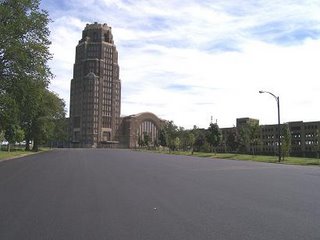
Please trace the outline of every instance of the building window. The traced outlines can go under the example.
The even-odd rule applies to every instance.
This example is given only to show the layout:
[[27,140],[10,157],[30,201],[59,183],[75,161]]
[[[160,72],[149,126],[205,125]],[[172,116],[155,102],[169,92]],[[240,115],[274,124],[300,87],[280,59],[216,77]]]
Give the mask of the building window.
[[104,34],[104,40],[105,42],[109,42],[110,40],[109,35],[108,34]]
[[93,34],[93,39],[94,41],[98,40],[98,34],[99,33],[95,32]]
[[111,139],[111,133],[106,131],[104,131],[102,136],[102,140],[105,141],[110,141]]
[[80,117],[78,116],[76,117],[74,117],[73,120],[73,127],[76,128],[80,128]]
[[110,128],[111,127],[110,124],[110,118],[107,116],[103,116],[102,119],[102,127],[105,128]]
[[79,131],[75,131],[74,133],[73,140],[75,142],[79,142],[80,138],[80,132]]

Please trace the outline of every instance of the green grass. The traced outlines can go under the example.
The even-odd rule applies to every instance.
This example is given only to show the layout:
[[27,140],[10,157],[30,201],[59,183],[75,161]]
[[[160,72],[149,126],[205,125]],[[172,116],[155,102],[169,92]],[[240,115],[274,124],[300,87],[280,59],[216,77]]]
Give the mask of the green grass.
[[[213,153],[195,152],[192,156],[191,152],[187,152],[175,151],[176,152],[172,152],[169,154],[182,155],[211,158],[226,159],[236,160],[249,161],[261,162],[274,163],[278,163],[278,156],[274,156],[254,155],[243,154],[229,153],[219,153],[215,154]],[[281,164],[303,165],[316,165],[320,166],[320,159],[314,158],[292,157],[286,157],[284,161],[282,159]],[[160,153],[169,153],[163,151]]]
[[[14,148],[9,152],[3,149],[0,152],[0,161],[5,159],[9,159],[13,158],[20,157],[33,154],[36,153],[31,151],[26,151],[22,148]],[[42,148],[38,150],[40,151],[39,152],[47,151],[51,149],[49,148]]]

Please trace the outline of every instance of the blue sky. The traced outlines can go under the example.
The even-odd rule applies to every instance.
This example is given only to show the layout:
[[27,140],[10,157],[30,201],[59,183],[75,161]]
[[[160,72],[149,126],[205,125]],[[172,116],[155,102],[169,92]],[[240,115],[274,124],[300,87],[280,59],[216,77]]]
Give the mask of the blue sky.
[[281,122],[296,121],[320,121],[320,83],[320,0],[296,0],[241,0],[213,0],[209,1],[185,0],[162,1],[158,0],[90,0],[86,1],[74,0],[68,1],[44,0],[40,6],[49,12],[50,17],[53,21],[50,25],[52,46],[51,51],[54,57],[50,65],[56,77],[52,80],[51,89],[58,93],[69,104],[70,83],[75,55],[75,47],[80,39],[82,31],[87,23],[107,23],[112,29],[115,43],[119,53],[120,75],[122,83],[122,115],[128,115],[146,111],[150,111],[165,119],[174,121],[178,125],[189,129],[195,125],[206,128],[209,124],[212,116],[221,127],[232,127],[238,117],[250,117],[259,119],[261,124],[274,124],[277,120],[276,102],[270,95],[257,93],[261,90],[269,91],[280,96],[281,114]]

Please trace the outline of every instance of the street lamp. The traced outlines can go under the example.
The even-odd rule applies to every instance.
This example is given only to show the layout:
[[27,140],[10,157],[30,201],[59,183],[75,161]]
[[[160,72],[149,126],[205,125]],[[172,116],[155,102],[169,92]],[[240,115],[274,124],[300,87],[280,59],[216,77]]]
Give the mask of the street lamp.
[[275,96],[273,93],[266,91],[259,91],[260,94],[265,93],[267,93],[273,96],[275,99],[277,103],[278,117],[278,161],[281,162],[281,138],[280,134],[281,136],[280,121],[280,109],[279,96]]

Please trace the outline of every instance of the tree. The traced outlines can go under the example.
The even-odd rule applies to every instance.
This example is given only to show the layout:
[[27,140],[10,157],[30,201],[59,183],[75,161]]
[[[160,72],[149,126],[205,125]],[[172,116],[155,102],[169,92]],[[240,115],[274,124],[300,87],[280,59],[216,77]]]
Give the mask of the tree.
[[20,142],[22,141],[21,137],[24,137],[24,133],[21,129],[19,125],[19,121],[18,114],[19,113],[18,106],[16,103],[15,99],[14,99],[8,94],[2,94],[4,95],[0,95],[0,127],[0,131],[4,131],[4,136],[5,138],[8,142],[8,149],[6,150],[10,151],[10,145],[15,143],[16,142]]
[[40,1],[38,0],[5,0],[0,3],[0,74],[1,81],[2,79],[4,83],[2,86],[1,90],[6,90],[16,86],[15,83],[26,80],[39,81],[49,84],[49,79],[52,75],[48,66],[47,63],[51,56],[49,49],[50,42],[49,39],[49,31],[48,26],[49,20],[47,12],[39,9]]
[[172,144],[173,145],[172,148],[174,151],[179,150],[180,146],[180,142],[181,142],[179,137],[175,137]]
[[167,141],[166,131],[164,127],[162,127],[159,132],[159,144],[162,146],[167,146],[167,144],[166,139]]
[[30,137],[34,142],[33,147],[33,151],[38,151],[39,144],[49,141],[51,136],[53,135],[53,131],[55,127],[55,122],[60,119],[60,120],[65,118],[65,104],[63,100],[58,97],[55,93],[49,91],[49,90],[45,89],[43,93],[42,97],[39,103],[39,108],[34,117],[31,121],[31,133]]
[[0,152],[2,149],[2,143],[5,139],[5,136],[4,138],[5,134],[4,132],[0,130]]
[[179,136],[181,143],[180,143],[183,150],[186,151],[189,149],[193,149],[193,147],[195,139],[194,134],[189,130],[181,130],[183,131],[179,131]]
[[138,146],[141,147],[144,145],[144,142],[141,135],[139,133],[138,138]]
[[251,122],[248,124],[249,130],[249,132],[250,146],[252,154],[255,155],[255,148],[259,145],[260,141],[260,127],[258,123],[259,122]]
[[249,152],[255,155],[255,149],[259,143],[260,139],[260,135],[259,137],[260,132],[260,128],[258,122],[248,122],[241,127],[239,132],[240,142],[240,146],[242,149],[242,151]]
[[1,81],[0,88],[0,98],[7,100],[0,103],[1,118],[5,118],[2,109],[9,109],[13,102],[18,110],[13,118],[18,122],[5,121],[5,130],[11,132],[18,125],[24,130],[27,144],[27,149],[32,136],[40,134],[31,131],[38,130],[34,125],[35,120],[41,123],[42,119],[37,119],[42,106],[41,102],[43,93],[47,89],[52,74],[47,63],[52,57],[49,51],[49,31],[48,26],[49,20],[47,12],[39,8],[40,0],[5,0],[0,2],[0,77]]
[[147,132],[144,132],[143,135],[143,145],[149,147],[150,141],[150,137]]
[[15,125],[10,125],[10,127],[8,127],[5,133],[5,138],[8,142],[8,151],[9,153],[11,149],[10,146],[11,144],[15,144],[17,142],[22,142],[24,138],[24,131],[19,127],[21,126]]
[[19,124],[19,117],[18,119],[19,113],[19,108],[14,98],[12,97],[8,94],[3,94],[1,95],[0,96],[0,131],[4,131],[11,127],[12,125],[16,125]]
[[231,131],[233,132],[228,132],[225,137],[226,139],[226,143],[227,151],[234,152],[238,149],[239,145],[238,139],[237,135],[235,131]]
[[30,140],[34,140],[34,136],[39,134],[39,132],[32,132],[38,130],[34,126],[37,122],[41,123],[41,118],[45,109],[47,105],[43,103],[47,100],[43,99],[46,97],[45,95],[48,90],[40,83],[30,81],[26,83],[23,89],[24,92],[20,95],[24,96],[19,103],[20,107],[25,110],[20,112],[21,126],[24,130],[26,135],[25,134],[26,140],[26,150],[30,150]]
[[192,131],[194,135],[195,139],[194,142],[194,150],[198,152],[202,150],[203,150],[204,146],[205,146],[206,140],[205,129],[201,129],[194,127]]
[[221,140],[221,132],[218,125],[215,123],[211,123],[207,131],[207,137],[206,135],[207,140],[210,145],[210,149],[212,153],[213,149],[215,153],[216,152],[216,148],[219,144]]
[[188,135],[189,142],[191,149],[192,155],[194,152],[195,137],[194,134],[191,132],[189,132],[189,137]]
[[63,147],[66,142],[67,142],[68,138],[68,127],[69,127],[67,119],[65,117],[61,117],[61,118],[53,120],[53,125],[54,125],[52,133],[49,138],[50,144],[58,147]]
[[[160,131],[160,141],[161,145],[168,147],[170,151],[175,149],[175,138],[178,137],[178,128],[174,123],[173,121],[166,121],[161,130]],[[164,144],[166,145],[163,145]]]
[[291,134],[290,129],[288,124],[284,124],[283,127],[283,131],[282,129],[283,134],[282,147],[281,145],[282,155],[283,160],[285,160],[285,157],[288,157],[290,155],[291,145]]
[[249,152],[250,150],[250,138],[248,126],[244,125],[240,127],[239,132],[239,148],[240,152],[245,153]]

